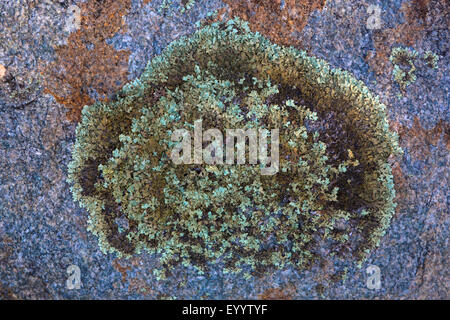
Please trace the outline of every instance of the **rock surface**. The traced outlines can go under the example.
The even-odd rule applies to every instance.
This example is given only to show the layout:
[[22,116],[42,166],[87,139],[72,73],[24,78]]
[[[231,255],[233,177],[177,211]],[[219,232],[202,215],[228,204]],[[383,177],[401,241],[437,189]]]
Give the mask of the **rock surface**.
[[[448,7],[445,0],[347,1],[307,1],[308,5],[300,6],[298,1],[274,0],[271,6],[258,5],[258,1],[197,0],[193,7],[186,10],[180,9],[180,1],[174,1],[169,9],[162,8],[167,1],[118,0],[99,3],[95,0],[73,1],[14,0],[0,2],[0,299],[159,299],[180,298],[239,299],[243,298],[280,299],[425,299],[449,299],[449,293],[449,202],[448,198],[449,124],[449,46]],[[269,276],[247,280],[217,270],[206,276],[199,276],[192,270],[176,269],[167,281],[156,281],[151,272],[158,260],[145,254],[126,261],[100,252],[95,236],[86,230],[88,213],[73,202],[66,176],[75,137],[76,119],[84,103],[110,99],[118,88],[141,74],[148,60],[162,51],[172,40],[196,31],[196,23],[218,9],[218,20],[236,16],[250,20],[250,27],[276,41],[286,41],[330,62],[332,66],[348,70],[370,87],[388,107],[391,126],[399,134],[404,156],[392,160],[396,184],[398,208],[387,234],[360,270],[350,265],[345,282],[330,282],[332,265],[298,273],[291,270],[278,271]],[[421,57],[428,49],[438,55],[437,69],[418,66],[416,82],[403,89],[393,80],[393,66],[389,60],[392,47],[413,47]],[[381,273],[381,289],[368,289],[366,269],[370,265],[379,266]],[[66,283],[70,264],[80,267],[81,289],[69,289]],[[377,8],[381,9],[379,25],[376,20]],[[373,10],[367,10],[372,4],[378,6]],[[281,19],[273,14],[279,10]]]

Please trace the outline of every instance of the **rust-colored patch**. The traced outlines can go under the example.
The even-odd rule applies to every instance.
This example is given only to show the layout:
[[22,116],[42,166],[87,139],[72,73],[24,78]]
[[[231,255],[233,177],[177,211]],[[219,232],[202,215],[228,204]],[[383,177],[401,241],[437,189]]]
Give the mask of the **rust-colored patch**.
[[295,295],[296,290],[295,286],[291,284],[283,288],[272,288],[265,290],[262,294],[258,295],[258,299],[263,300],[292,300]]
[[45,77],[45,92],[53,95],[57,101],[69,108],[68,118],[73,121],[78,121],[84,105],[93,104],[92,93],[96,93],[100,100],[105,100],[126,83],[128,74],[128,60],[130,52],[126,50],[116,50],[105,42],[118,32],[124,32],[126,28],[123,17],[131,7],[131,0],[91,0],[79,4],[81,11],[81,21],[80,28],[70,34],[66,44],[55,48],[56,54],[56,60],[43,68],[42,73]]
[[5,76],[6,72],[6,68],[1,64],[0,65],[0,79],[1,79]]
[[400,125],[398,123],[393,125],[394,129],[399,135],[399,141],[402,148],[406,148],[413,158],[417,160],[422,160],[430,155],[431,146],[437,146],[441,140],[449,150],[450,146],[450,125],[441,119],[436,125],[435,127],[429,130],[424,129],[420,123],[419,119],[415,116],[413,125],[410,129],[406,126]]
[[297,32],[301,32],[307,24],[309,15],[315,10],[322,10],[327,0],[285,0],[282,8],[282,0],[273,0],[269,1],[257,0],[240,1],[238,0],[224,0],[224,3],[228,4],[228,13],[230,18],[239,17],[249,22],[250,28],[255,32],[259,32],[270,39],[274,42],[281,45],[287,45],[300,46],[299,40],[291,34]]
[[131,269],[131,267],[129,266],[122,266],[119,261],[119,259],[115,259],[113,262],[113,266],[117,271],[121,273],[122,277],[122,282],[125,282],[127,279],[127,271],[130,271]]
[[146,284],[144,280],[137,278],[133,278],[129,280],[129,292],[132,293],[138,293],[146,296],[155,295],[155,291],[148,285]]
[[412,1],[402,3],[401,12],[404,14],[405,22],[393,28],[383,29],[375,31],[373,41],[375,50],[370,52],[365,59],[377,75],[384,75],[391,74],[393,67],[389,60],[390,53],[391,49],[394,44],[402,44],[408,46],[413,46],[417,40],[424,36],[427,27],[426,18],[430,8],[430,0],[410,0]]

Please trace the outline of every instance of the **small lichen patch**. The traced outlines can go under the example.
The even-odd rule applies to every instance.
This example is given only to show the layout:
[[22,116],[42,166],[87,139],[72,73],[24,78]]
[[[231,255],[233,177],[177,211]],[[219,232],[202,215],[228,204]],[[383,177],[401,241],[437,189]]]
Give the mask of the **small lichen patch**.
[[[194,6],[196,2],[200,2],[203,0],[162,0],[162,2],[158,8],[158,13],[168,12],[169,14],[174,11],[173,10],[175,7],[182,14],[186,12]],[[153,0],[143,0],[143,3],[146,4],[150,3]]]
[[411,84],[415,82],[417,78],[416,73],[418,67],[417,65],[420,60],[424,62],[422,64],[429,68],[437,69],[437,64],[439,57],[431,51],[427,51],[421,56],[419,61],[419,53],[415,50],[410,48],[398,47],[394,47],[391,53],[390,60],[394,67],[393,70],[393,75],[394,79],[399,85],[402,90],[404,90]]
[[367,62],[380,80],[387,75],[391,75],[394,67],[389,61],[390,53],[395,45],[407,46],[411,47],[415,45],[417,41],[424,38],[428,33],[434,30],[439,30],[442,26],[446,27],[444,20],[438,15],[433,14],[436,12],[445,12],[447,5],[446,0],[410,0],[402,3],[400,11],[404,16],[405,22],[401,23],[394,27],[373,31],[373,42],[375,50],[369,52],[366,58]]
[[428,67],[433,69],[437,69],[438,67],[439,56],[433,52],[431,51],[426,51],[423,57],[423,59]]

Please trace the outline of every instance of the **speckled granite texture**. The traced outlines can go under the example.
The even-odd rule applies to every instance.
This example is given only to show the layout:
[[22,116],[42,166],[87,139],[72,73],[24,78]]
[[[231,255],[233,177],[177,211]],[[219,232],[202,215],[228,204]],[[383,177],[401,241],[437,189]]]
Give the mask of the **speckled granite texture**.
[[[162,9],[163,0],[72,1],[68,0],[5,0],[0,2],[0,299],[233,299],[250,298],[309,299],[449,299],[449,200],[448,196],[449,126],[449,5],[447,0],[344,1],[330,0],[322,7],[322,1],[272,1],[270,5],[262,5],[253,0],[243,1],[197,0],[194,6],[182,13],[177,0],[167,11]],[[284,34],[289,31],[293,45],[330,62],[332,66],[348,70],[370,87],[387,106],[392,129],[398,132],[404,156],[392,160],[396,184],[398,209],[386,236],[361,269],[350,267],[346,282],[329,282],[332,266],[320,266],[300,273],[289,270],[275,272],[269,276],[247,280],[215,270],[206,276],[199,276],[192,270],[176,269],[167,281],[157,281],[150,271],[157,262],[154,257],[144,254],[126,261],[100,252],[95,237],[86,230],[87,212],[74,203],[66,180],[67,168],[75,138],[76,114],[82,108],[76,101],[109,99],[116,88],[140,75],[149,59],[158,54],[173,40],[196,31],[195,24],[217,9],[221,20],[236,16],[252,21],[257,30],[277,41],[277,27]],[[439,56],[437,69],[422,67],[416,71],[417,80],[403,91],[393,79],[390,51],[397,46],[413,48],[421,55],[430,50]],[[381,271],[381,289],[375,291],[366,287],[368,265],[377,265]],[[81,270],[81,288],[69,290],[66,285],[67,267],[76,264]],[[368,8],[371,4],[381,8],[379,29],[367,29]],[[77,24],[72,11],[75,5],[81,9],[80,16],[93,15]],[[128,57],[128,67],[120,65],[121,57]],[[105,67],[111,61],[119,61],[117,65]]]

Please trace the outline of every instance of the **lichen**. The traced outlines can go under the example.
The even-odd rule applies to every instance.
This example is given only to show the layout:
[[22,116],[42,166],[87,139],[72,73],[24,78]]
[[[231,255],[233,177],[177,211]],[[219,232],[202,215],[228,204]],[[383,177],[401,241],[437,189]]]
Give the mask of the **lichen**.
[[231,18],[237,17],[249,22],[252,31],[261,33],[275,43],[282,45],[288,45],[301,46],[301,41],[298,36],[307,24],[309,16],[316,10],[322,10],[325,6],[327,0],[274,0],[270,1],[250,0],[246,1],[234,0],[224,0],[223,2],[229,6],[225,9]]
[[[420,65],[433,69],[437,69],[437,63],[440,57],[431,51],[427,51],[419,58],[419,53],[415,50],[410,48],[404,47],[394,47],[391,53],[390,60],[394,67],[393,72],[394,79],[399,85],[402,90],[406,89],[409,85],[415,82],[417,78],[416,76],[416,72],[418,68],[417,65]],[[421,65],[419,62],[423,62]]]
[[0,64],[0,81],[6,74],[6,69],[4,65]]
[[[387,228],[394,211],[395,194],[388,157],[401,152],[394,132],[390,132],[384,105],[359,81],[345,71],[331,68],[328,63],[293,48],[277,46],[258,33],[252,33],[245,22],[235,18],[226,23],[216,22],[202,28],[190,37],[175,41],[150,62],[142,76],[123,88],[110,103],[101,102],[84,108],[69,169],[69,180],[74,199],[90,212],[89,228],[98,238],[101,249],[127,258],[145,251],[159,255],[160,267],[153,269],[156,276],[163,279],[174,265],[192,266],[202,273],[215,264],[222,264],[224,272],[244,272],[245,277],[291,266],[300,270],[329,257],[320,250],[324,245],[336,256],[345,259],[351,257],[360,265],[379,243]],[[172,149],[171,135],[177,128],[190,130],[197,119],[202,119],[204,129],[253,128],[280,130],[280,154],[279,173],[268,176],[260,174],[260,165],[192,164],[174,165],[169,156]],[[119,228],[116,222],[118,218],[127,220],[126,228]]]
[[408,86],[416,81],[416,67],[414,61],[418,54],[414,49],[398,47],[394,47],[391,53],[390,60],[394,67],[393,72],[394,80],[399,84],[402,89],[404,89]]

